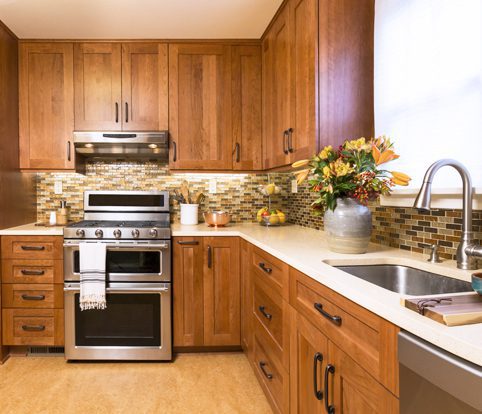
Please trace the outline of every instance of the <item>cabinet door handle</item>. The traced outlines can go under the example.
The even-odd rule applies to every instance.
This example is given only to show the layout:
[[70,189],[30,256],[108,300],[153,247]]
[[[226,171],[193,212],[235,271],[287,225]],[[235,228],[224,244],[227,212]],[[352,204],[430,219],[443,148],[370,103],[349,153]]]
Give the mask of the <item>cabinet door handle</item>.
[[177,145],[175,141],[172,141],[173,151],[173,162],[176,162],[177,160]]
[[323,305],[320,303],[314,303],[314,307],[320,314],[331,322],[338,326],[342,325],[342,319],[341,317],[336,315],[332,315],[323,310]]
[[288,134],[288,151],[289,153],[293,153],[294,151],[292,144],[292,138],[293,128],[290,128],[287,130]]
[[71,161],[71,141],[67,141],[67,160],[70,161]]
[[266,319],[271,320],[272,318],[272,314],[266,312],[265,310],[265,306],[259,306],[259,310],[263,315]]
[[335,372],[335,368],[332,364],[328,364],[325,369],[324,378],[324,383],[325,405],[325,409],[327,413],[328,414],[334,414],[335,412],[335,408],[334,406],[329,404],[329,373],[334,374]]
[[45,271],[43,270],[26,270],[22,269],[21,271],[22,275],[29,276],[41,276],[45,274]]
[[272,374],[267,372],[265,368],[266,364],[265,362],[261,361],[259,362],[259,366],[261,370],[267,379],[270,380],[274,377],[273,376]]
[[178,241],[178,244],[181,245],[199,245],[199,241]]
[[119,121],[119,105],[117,101],[115,104],[115,123],[118,123]]
[[321,401],[323,398],[323,393],[322,391],[318,389],[318,377],[317,375],[318,371],[317,369],[318,363],[322,364],[323,360],[323,356],[320,352],[316,352],[314,355],[313,364],[313,378],[314,394],[316,399]]
[[125,102],[125,121],[127,124],[129,120],[128,111],[128,102]]
[[22,250],[27,251],[41,251],[45,250],[45,246],[34,246],[22,245],[21,248]]
[[258,264],[261,269],[268,274],[271,274],[272,272],[272,268],[266,267],[265,263],[261,262]]
[[211,246],[208,246],[207,249],[207,260],[208,268],[211,268],[212,266],[212,250]]
[[22,328],[22,330],[27,331],[43,331],[45,330],[45,326],[43,325],[23,325]]
[[283,131],[283,151],[286,156],[289,152],[287,144],[288,144],[288,130],[284,130],[286,131]]
[[240,145],[241,144],[237,143],[235,145],[235,151],[236,155],[235,158],[235,162],[239,163],[240,161]]
[[43,295],[32,295],[22,294],[21,296],[23,300],[36,301],[40,301],[45,300],[45,296]]

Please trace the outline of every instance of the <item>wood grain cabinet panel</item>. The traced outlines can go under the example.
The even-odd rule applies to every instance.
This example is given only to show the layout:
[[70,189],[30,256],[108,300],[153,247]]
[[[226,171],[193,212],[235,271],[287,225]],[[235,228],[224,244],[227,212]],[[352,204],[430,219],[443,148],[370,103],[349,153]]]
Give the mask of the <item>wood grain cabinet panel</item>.
[[17,260],[5,259],[2,262],[2,283],[63,283],[63,260],[29,260],[21,259]]
[[121,44],[115,43],[75,43],[74,48],[74,75],[75,97],[75,130],[122,130],[121,107]]
[[233,46],[232,51],[232,109],[233,157],[233,170],[262,170],[262,123],[261,100],[261,50],[259,46]]
[[63,240],[62,236],[2,236],[1,241],[1,254],[2,260],[7,259],[36,259],[40,260],[61,259],[63,258]]
[[169,44],[169,125],[171,140],[170,166],[174,169],[222,170],[232,169],[231,88],[231,46],[215,44]]
[[243,349],[247,355],[249,360],[252,360],[253,341],[252,324],[253,324],[252,301],[253,301],[252,284],[253,280],[252,276],[251,267],[252,245],[244,240],[240,239],[240,244],[241,294],[241,344]]
[[204,237],[203,245],[206,256],[204,263],[204,343],[208,346],[227,345],[240,346],[240,274],[239,251],[239,237]]
[[204,342],[204,328],[203,281],[203,243],[202,238],[198,237],[177,237],[173,239],[173,313],[174,337],[173,341],[175,347],[203,346]]
[[2,303],[5,308],[48,308],[52,309],[56,308],[63,309],[63,284],[12,284],[4,283],[2,287]]
[[122,43],[122,130],[127,131],[155,131],[168,129],[168,44],[152,43]]
[[20,43],[19,48],[19,123],[20,169],[62,170],[74,168],[74,152],[71,140],[74,125],[73,64],[73,43],[45,43]]

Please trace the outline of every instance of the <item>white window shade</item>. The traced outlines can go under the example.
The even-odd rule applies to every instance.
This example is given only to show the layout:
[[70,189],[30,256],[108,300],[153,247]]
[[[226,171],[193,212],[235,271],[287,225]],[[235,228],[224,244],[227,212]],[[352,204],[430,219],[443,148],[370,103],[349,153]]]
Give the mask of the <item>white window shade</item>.
[[[413,178],[408,193],[416,193],[422,182],[424,173],[431,163],[442,158],[454,158],[465,164],[471,173],[475,187],[482,190],[482,0],[376,0],[375,35],[375,127],[376,135],[384,134],[393,138],[400,159],[389,164],[389,169],[405,172]],[[455,170],[444,166],[436,176],[433,187],[435,192],[448,195],[461,186],[460,178]],[[444,203],[444,207],[456,207]],[[386,197],[382,202],[388,204]]]

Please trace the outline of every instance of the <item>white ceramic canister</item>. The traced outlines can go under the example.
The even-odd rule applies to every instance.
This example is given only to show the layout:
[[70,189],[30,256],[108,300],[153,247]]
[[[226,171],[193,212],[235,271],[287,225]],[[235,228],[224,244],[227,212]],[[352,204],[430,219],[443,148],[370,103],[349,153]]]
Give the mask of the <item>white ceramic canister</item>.
[[198,223],[198,212],[199,204],[180,204],[180,220],[181,224],[186,225],[197,225]]

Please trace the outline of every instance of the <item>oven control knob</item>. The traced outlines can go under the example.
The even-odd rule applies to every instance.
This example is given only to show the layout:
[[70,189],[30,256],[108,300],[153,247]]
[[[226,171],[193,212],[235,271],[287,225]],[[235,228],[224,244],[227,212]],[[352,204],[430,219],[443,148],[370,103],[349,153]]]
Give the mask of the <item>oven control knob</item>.
[[96,229],[95,232],[95,236],[98,238],[102,238],[103,236],[103,231],[100,229]]
[[119,229],[115,229],[113,233],[115,238],[117,239],[121,238],[122,233],[121,232]]
[[157,230],[154,228],[149,231],[149,235],[152,237],[156,237],[157,235]]
[[85,235],[85,231],[83,229],[79,229],[76,231],[76,235],[79,237],[84,237]]
[[139,230],[137,229],[133,229],[131,233],[133,238],[135,239],[139,238],[140,234]]

